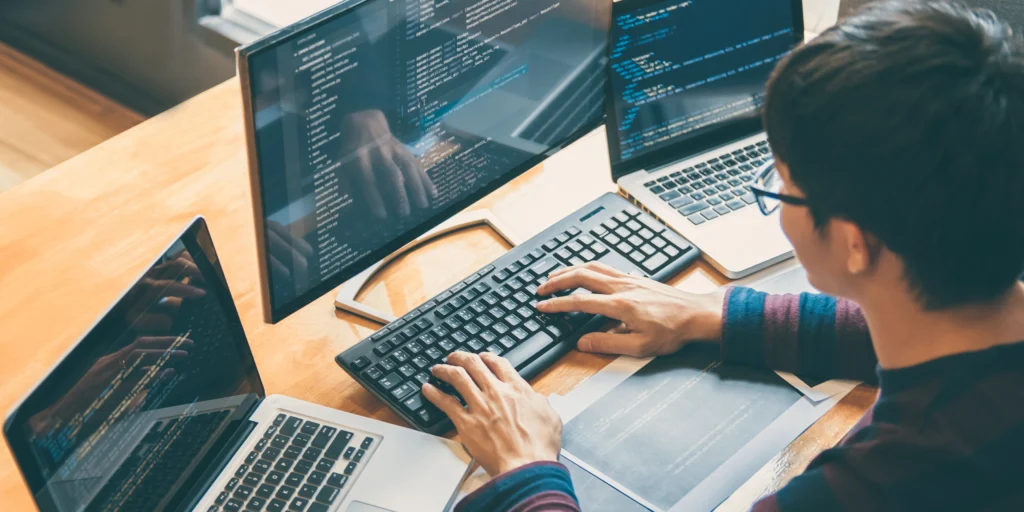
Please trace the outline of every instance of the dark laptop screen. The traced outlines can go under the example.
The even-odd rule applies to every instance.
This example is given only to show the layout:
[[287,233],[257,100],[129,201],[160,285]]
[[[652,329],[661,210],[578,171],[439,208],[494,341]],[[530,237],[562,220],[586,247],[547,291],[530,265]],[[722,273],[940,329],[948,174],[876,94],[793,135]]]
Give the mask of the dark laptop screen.
[[4,430],[39,506],[43,511],[172,510],[182,505],[184,496],[216,459],[226,440],[241,426],[246,412],[264,393],[243,332],[202,219],[197,221],[182,238],[175,242],[60,363],[9,419]]
[[613,164],[639,158],[719,129],[728,124],[757,117],[763,99],[765,82],[776,62],[787,54],[802,34],[795,34],[801,15],[794,16],[792,0],[673,0],[657,2],[623,0],[616,5],[612,23],[609,52],[610,56],[611,120],[608,127]]

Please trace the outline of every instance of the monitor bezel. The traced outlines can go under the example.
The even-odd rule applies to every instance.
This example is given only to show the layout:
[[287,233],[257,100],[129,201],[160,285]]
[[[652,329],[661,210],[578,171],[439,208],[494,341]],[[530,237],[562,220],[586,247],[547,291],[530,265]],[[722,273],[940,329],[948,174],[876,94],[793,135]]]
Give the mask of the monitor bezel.
[[541,163],[545,159],[600,127],[604,121],[604,115],[582,127],[564,140],[521,164],[467,197],[453,203],[416,227],[354,262],[343,270],[278,308],[274,307],[271,296],[272,284],[268,246],[265,237],[262,188],[253,103],[249,59],[287,43],[309,30],[353,13],[360,7],[370,2],[387,0],[354,0],[328,8],[244,46],[236,49],[238,74],[242,92],[251,197],[253,208],[264,322],[274,324],[318,299],[387,256],[407,245],[440,224]]
[[[45,488],[47,481],[42,476],[42,470],[32,450],[30,440],[25,436],[22,427],[30,415],[35,413],[37,396],[44,394],[59,383],[65,374],[79,367],[78,360],[87,355],[91,348],[87,342],[91,334],[111,313],[134,287],[144,278],[146,274],[180,239],[190,251],[203,257],[212,267],[218,282],[215,286],[220,288],[218,295],[223,309],[229,317],[229,322],[237,327],[241,342],[239,348],[240,362],[246,369],[247,379],[260,399],[266,398],[266,392],[256,366],[255,361],[213,244],[205,219],[201,216],[196,216],[183,231],[168,244],[122,292],[96,320],[83,335],[64,352],[45,375],[9,412],[3,427],[3,433],[13,455],[14,460],[34,500],[38,504],[37,495]],[[248,417],[261,401],[257,399],[243,417]]]
[[[725,123],[709,132],[693,137],[623,161],[619,160],[620,148],[617,127],[619,121],[615,105],[610,64],[611,58],[611,28],[609,28],[609,40],[606,46],[609,64],[606,68],[605,93],[605,109],[606,135],[613,181],[640,170],[653,170],[707,150],[730,143],[757,133],[764,130],[761,115]],[[793,48],[804,42],[804,24],[802,0],[779,0],[790,2],[793,15]],[[612,24],[617,15],[633,11],[654,4],[662,3],[668,0],[617,0],[612,7]]]

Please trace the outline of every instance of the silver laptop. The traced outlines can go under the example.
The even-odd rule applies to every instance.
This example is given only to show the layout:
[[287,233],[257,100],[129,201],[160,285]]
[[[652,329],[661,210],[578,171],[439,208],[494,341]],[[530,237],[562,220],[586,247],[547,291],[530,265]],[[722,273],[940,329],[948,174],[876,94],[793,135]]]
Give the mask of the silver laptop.
[[[203,218],[197,218],[184,232],[8,416],[3,432],[40,511],[180,511],[407,511],[442,510],[449,506],[469,468],[469,457],[459,444],[415,431],[280,395],[267,396]],[[283,346],[295,341],[283,338],[275,341]],[[302,353],[288,350],[289,358]],[[300,372],[294,380],[309,378]]]
[[760,122],[760,108],[764,99],[764,84],[776,62],[804,39],[801,0],[622,0],[614,3],[609,49],[609,71],[606,126],[613,177],[624,194],[695,244],[715,267],[730,278],[742,277],[792,256],[792,248],[779,226],[777,214],[765,218],[747,187],[773,158]]

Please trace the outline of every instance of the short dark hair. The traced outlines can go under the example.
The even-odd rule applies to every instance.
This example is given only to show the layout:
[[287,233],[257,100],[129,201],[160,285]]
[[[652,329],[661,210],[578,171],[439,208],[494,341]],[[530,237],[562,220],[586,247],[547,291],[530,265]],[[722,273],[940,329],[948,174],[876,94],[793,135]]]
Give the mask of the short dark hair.
[[939,2],[890,2],[870,5],[782,58],[769,80],[764,110],[765,126],[776,157],[788,166],[792,180],[807,196],[816,225],[821,228],[832,218],[846,219],[861,227],[902,259],[908,283],[926,308],[933,310],[992,301],[1008,291],[1024,271],[1024,48],[1019,37],[990,11]]

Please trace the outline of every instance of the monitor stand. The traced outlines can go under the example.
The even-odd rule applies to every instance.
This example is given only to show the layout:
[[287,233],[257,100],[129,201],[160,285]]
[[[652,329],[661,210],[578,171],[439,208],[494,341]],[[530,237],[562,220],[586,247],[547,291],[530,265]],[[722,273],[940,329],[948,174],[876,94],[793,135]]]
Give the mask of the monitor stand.
[[356,298],[378,271],[394,259],[424,244],[456,231],[479,226],[487,226],[513,247],[519,243],[507,226],[503,225],[490,210],[482,209],[459,213],[413,241],[399,249],[342,284],[335,299],[335,304],[337,308],[378,323],[386,324],[397,319],[392,313],[382,311],[357,301]]

